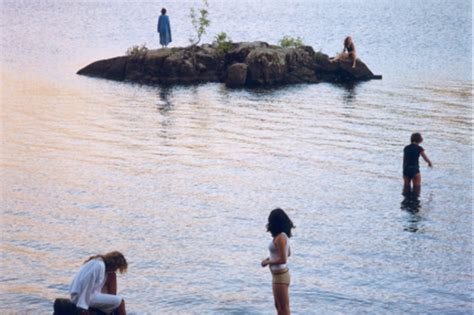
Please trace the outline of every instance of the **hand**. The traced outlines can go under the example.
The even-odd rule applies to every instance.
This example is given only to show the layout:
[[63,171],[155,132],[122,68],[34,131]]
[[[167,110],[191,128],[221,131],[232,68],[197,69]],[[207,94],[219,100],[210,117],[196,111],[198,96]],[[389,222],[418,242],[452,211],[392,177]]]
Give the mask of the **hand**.
[[265,258],[267,259],[262,260],[261,265],[262,267],[266,267],[269,263],[269,258]]
[[431,169],[433,166],[434,165],[430,162],[428,162],[428,165]]

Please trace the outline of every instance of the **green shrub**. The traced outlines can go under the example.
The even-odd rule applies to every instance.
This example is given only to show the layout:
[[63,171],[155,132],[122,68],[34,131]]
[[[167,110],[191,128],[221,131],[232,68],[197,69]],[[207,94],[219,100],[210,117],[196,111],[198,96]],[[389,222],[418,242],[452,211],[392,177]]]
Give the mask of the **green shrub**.
[[217,45],[217,51],[222,54],[224,54],[228,52],[233,46],[232,41],[227,35],[225,32],[221,32],[215,36],[215,42]]
[[193,8],[190,9],[190,14],[191,22],[193,27],[196,32],[196,36],[191,37],[189,40],[192,45],[197,45],[201,40],[202,35],[206,33],[206,29],[210,24],[210,20],[207,18],[209,14],[208,9],[209,5],[207,0],[202,0],[203,7],[199,11],[199,17],[198,17],[195,9]]
[[280,46],[285,48],[290,47],[297,47],[304,46],[303,40],[299,37],[294,38],[289,36],[284,36],[281,40],[280,38],[279,44]]
[[129,48],[128,47],[127,53],[126,51],[127,56],[136,57],[142,57],[146,55],[148,51],[148,48],[146,47],[146,43],[141,44],[143,45],[135,45]]

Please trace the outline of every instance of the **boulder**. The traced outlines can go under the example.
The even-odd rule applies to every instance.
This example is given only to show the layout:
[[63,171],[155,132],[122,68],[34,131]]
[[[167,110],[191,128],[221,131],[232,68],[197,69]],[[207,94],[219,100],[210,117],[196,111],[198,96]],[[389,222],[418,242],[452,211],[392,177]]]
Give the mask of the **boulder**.
[[125,79],[125,72],[127,61],[130,59],[126,56],[109,59],[97,61],[83,68],[77,72],[77,74],[90,76],[95,77],[99,77],[107,79],[122,81]]
[[284,78],[287,71],[287,67],[285,57],[285,53],[282,49],[262,48],[257,48],[250,51],[245,60],[245,62],[248,66],[247,81],[250,85],[271,85],[283,83]]
[[308,46],[300,47],[295,49],[289,48],[285,48],[285,56],[287,67],[287,73],[285,78],[285,82],[290,83],[314,83],[319,81],[316,75],[315,54],[314,50]]
[[241,42],[243,43],[234,44],[234,47],[226,53],[225,60],[226,64],[239,63],[244,62],[248,54],[253,50],[261,48],[268,48],[271,46],[267,43],[263,42]]
[[234,64],[230,66],[227,70],[227,75],[225,83],[227,87],[241,87],[245,86],[246,81],[247,77],[247,65],[244,63],[234,63]]
[[328,56],[320,52],[315,52],[311,46],[303,46],[295,48],[284,48],[277,46],[272,46],[264,42],[243,42],[232,44],[232,48],[226,52],[218,51],[216,44],[212,45],[206,44],[199,46],[194,45],[182,48],[165,48],[153,50],[149,50],[146,54],[137,56],[125,56],[97,61],[79,70],[77,74],[121,81],[128,81],[149,84],[174,84],[209,82],[225,82],[227,87],[250,86],[266,86],[299,83],[313,83],[323,81],[336,82],[355,81],[375,79],[381,79],[381,76],[375,76],[365,64],[358,58],[356,68],[352,69],[350,60],[343,60],[331,63]]
[[366,65],[366,64],[359,59],[356,59],[356,67],[352,69],[352,60],[343,60],[339,61],[338,60],[341,71],[345,72],[347,75],[355,80],[367,80],[371,79],[375,76],[374,75],[371,71]]
[[163,63],[162,71],[162,75],[165,77],[174,77],[178,76],[182,73],[181,68],[182,65],[186,60],[185,50],[181,49],[177,49],[179,50],[176,50],[165,59]]
[[[64,298],[58,298],[54,301],[53,310],[54,308],[53,315],[79,315],[80,313],[79,309],[76,306],[76,305],[71,302],[70,299]],[[105,315],[107,314],[97,309],[91,308],[89,310],[89,314],[92,315]]]
[[144,65],[143,70],[147,75],[151,77],[156,78],[160,77],[162,73],[163,65],[164,61],[172,54],[172,50],[169,48],[165,48],[161,49],[152,50],[148,51],[144,58],[143,63]]
[[329,58],[326,59],[319,59],[317,63],[317,73],[321,80],[335,82],[363,81],[374,79],[381,79],[381,76],[377,76],[373,74],[371,70],[367,67],[365,63],[359,59],[356,60],[356,67],[352,68],[352,60],[339,60],[334,62],[330,62]]

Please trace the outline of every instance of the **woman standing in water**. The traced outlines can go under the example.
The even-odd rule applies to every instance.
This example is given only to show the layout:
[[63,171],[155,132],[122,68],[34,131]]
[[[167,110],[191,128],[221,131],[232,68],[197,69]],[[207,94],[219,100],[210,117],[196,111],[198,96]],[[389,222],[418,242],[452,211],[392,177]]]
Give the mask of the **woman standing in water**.
[[291,231],[294,227],[293,223],[285,212],[281,208],[276,209],[272,210],[268,218],[267,231],[271,233],[273,239],[269,246],[270,257],[265,259],[261,262],[262,267],[266,267],[268,265],[272,274],[272,286],[276,310],[278,315],[290,315],[289,295],[288,291],[290,283],[290,275],[287,260],[291,254],[289,242],[289,238],[292,236]]
[[161,13],[161,15],[158,20],[157,30],[160,36],[160,43],[163,47],[167,47],[168,44],[172,41],[171,34],[171,30],[169,18],[166,14],[167,10],[164,8],[162,8]]
[[411,184],[413,184],[413,193],[417,196],[419,195],[421,187],[421,174],[419,168],[419,160],[420,154],[427,163],[429,167],[433,167],[431,162],[420,145],[424,141],[420,133],[413,133],[411,136],[411,144],[406,146],[404,149],[403,162],[403,173],[404,185],[403,194],[405,195],[411,193]]
[[71,301],[80,309],[79,314],[84,315],[89,315],[88,309],[91,307],[98,309],[106,313],[110,313],[118,308],[118,315],[126,315],[124,299],[117,295],[117,290],[116,271],[123,273],[127,271],[128,264],[123,254],[117,251],[113,251],[104,255],[100,255],[92,256],[84,262],[79,271],[74,278],[70,286]]

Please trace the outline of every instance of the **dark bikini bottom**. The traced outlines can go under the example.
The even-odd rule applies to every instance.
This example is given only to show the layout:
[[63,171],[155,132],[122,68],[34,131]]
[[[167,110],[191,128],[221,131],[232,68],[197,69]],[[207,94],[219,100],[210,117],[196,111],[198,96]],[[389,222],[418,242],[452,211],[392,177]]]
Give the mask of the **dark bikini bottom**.
[[403,170],[403,176],[407,177],[411,179],[412,179],[420,172],[418,167],[414,166],[405,166]]

